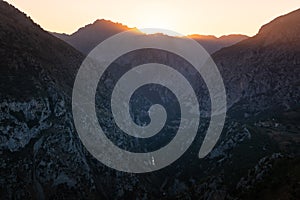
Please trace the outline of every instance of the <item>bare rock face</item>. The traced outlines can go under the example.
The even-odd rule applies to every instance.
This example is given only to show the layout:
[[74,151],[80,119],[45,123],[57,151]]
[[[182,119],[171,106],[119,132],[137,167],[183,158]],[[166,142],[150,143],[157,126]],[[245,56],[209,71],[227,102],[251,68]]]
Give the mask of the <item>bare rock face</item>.
[[300,40],[299,36],[300,24],[299,18],[300,10],[295,11],[280,17],[267,24],[262,27],[257,35],[232,46],[216,52],[213,57],[219,68],[224,78],[230,108],[235,105],[236,109],[243,110],[253,114],[261,112],[264,110],[275,109],[289,109],[296,106],[300,98],[299,88],[300,68]]
[[[0,1],[0,66],[1,75],[0,90],[0,151],[1,155],[0,178],[0,199],[34,199],[57,198],[62,195],[67,196],[89,195],[95,186],[88,166],[83,148],[74,130],[72,118],[70,111],[70,97],[73,81],[83,56],[73,48],[43,30],[25,15],[8,4]],[[62,192],[64,187],[79,193],[70,194]],[[55,197],[56,193],[50,191],[57,191],[59,196]]]

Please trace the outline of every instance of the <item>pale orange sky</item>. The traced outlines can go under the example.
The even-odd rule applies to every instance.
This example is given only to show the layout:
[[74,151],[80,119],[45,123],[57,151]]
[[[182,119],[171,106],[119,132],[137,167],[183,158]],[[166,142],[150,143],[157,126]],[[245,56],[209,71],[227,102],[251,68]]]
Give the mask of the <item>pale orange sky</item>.
[[169,29],[185,35],[191,34],[214,35],[218,36],[235,33],[245,34],[251,36],[257,33],[261,25],[266,23],[278,16],[300,8],[300,0],[199,0],[105,0],[53,0],[49,1],[45,0],[8,0],[8,2],[27,14],[37,23],[41,25],[46,30],[56,32],[73,33],[79,28],[85,25],[93,22],[97,19],[105,19],[122,23],[130,27],[145,28],[160,28]]

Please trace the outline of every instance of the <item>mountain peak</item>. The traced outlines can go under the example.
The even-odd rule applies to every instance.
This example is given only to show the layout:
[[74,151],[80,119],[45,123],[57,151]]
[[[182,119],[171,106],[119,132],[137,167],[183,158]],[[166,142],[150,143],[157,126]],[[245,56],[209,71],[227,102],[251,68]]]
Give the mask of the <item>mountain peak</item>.
[[80,28],[75,32],[70,35],[63,34],[53,33],[52,34],[68,43],[80,51],[85,54],[87,54],[97,45],[109,37],[118,33],[132,29],[125,25],[108,20],[102,19],[98,19],[92,23]]
[[121,24],[123,23],[114,22],[110,20],[102,19],[98,19],[96,20],[91,24],[89,25],[102,26],[112,26],[117,27],[121,29],[127,30],[130,29],[128,26]]
[[197,34],[194,34],[186,36],[192,39],[199,40],[213,40],[217,39],[217,37],[213,35],[203,35]]
[[88,32],[100,32],[105,31],[112,32],[116,33],[129,30],[130,28],[127,26],[120,23],[113,22],[109,20],[102,19],[98,19],[91,24],[87,24],[87,25],[83,27],[78,29],[79,30],[70,35],[75,35],[82,34]]
[[262,26],[256,36],[257,38],[261,38],[265,40],[266,40],[266,44],[270,44],[272,43],[288,41],[292,42],[299,41],[300,39],[300,9],[295,10],[289,13],[276,18],[270,22]]

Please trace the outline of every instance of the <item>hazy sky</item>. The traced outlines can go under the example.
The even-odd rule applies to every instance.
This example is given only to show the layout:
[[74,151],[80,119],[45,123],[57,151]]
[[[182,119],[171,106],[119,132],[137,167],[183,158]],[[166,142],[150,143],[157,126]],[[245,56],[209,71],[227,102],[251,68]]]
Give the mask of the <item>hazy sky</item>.
[[79,28],[85,25],[93,22],[97,19],[106,19],[122,23],[130,27],[145,28],[163,28],[172,30],[186,35],[194,33],[219,36],[234,33],[246,34],[250,36],[256,34],[260,27],[274,18],[278,16],[300,8],[300,0],[105,0],[15,0],[7,0],[13,5],[28,15],[45,29],[49,31],[69,33],[75,32]]

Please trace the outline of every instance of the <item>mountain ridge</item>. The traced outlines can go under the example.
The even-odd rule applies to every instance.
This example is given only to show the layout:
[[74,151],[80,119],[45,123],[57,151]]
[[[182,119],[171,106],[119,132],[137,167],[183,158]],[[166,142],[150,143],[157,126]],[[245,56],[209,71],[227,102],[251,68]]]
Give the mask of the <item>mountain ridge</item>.
[[[0,5],[1,12],[0,29],[1,27],[0,37],[3,38],[0,42],[2,51],[0,51],[1,67],[2,76],[10,74],[17,73],[19,72],[16,70],[34,70],[43,66],[43,70],[57,78],[57,82],[63,87],[72,87],[74,78],[77,72],[78,66],[74,65],[73,61],[79,63],[83,59],[83,55],[65,42],[58,39],[43,29],[29,18],[28,16],[4,1],[2,1]],[[7,93],[4,84],[0,88],[3,93]],[[6,67],[5,63],[14,63]],[[7,67],[11,70],[9,71],[5,71]],[[13,81],[9,80],[6,82],[9,83]],[[68,91],[69,95],[71,92],[69,89]],[[18,79],[17,75],[14,79]]]
[[[109,21],[111,20],[99,19],[92,23],[78,29],[78,30],[71,34],[60,33],[56,33],[52,32],[53,35],[63,40],[81,52],[87,54],[97,45],[109,37],[118,33],[129,30],[135,30],[139,32],[138,28],[130,28],[127,26],[120,23]],[[210,35],[204,35],[195,34],[189,35],[187,37],[195,40],[201,44],[210,54],[224,47],[229,46],[236,43],[248,38],[248,36],[239,34],[233,34],[217,37]],[[152,33],[148,35],[153,35]],[[162,34],[166,36],[168,35]]]
[[90,51],[94,48],[95,44],[98,44],[107,38],[115,34],[125,31],[134,29],[136,28],[130,28],[120,23],[115,23],[109,20],[99,19],[101,20],[97,19],[93,23],[85,25],[85,26],[78,29],[78,30],[71,34],[67,34],[51,33],[55,36],[66,42],[81,52],[85,54]]
[[[298,19],[300,18],[300,8],[287,14],[278,17],[266,24],[261,27],[257,35],[257,37],[263,37],[265,40],[267,37],[278,40],[281,39],[281,40],[286,39],[291,39],[296,40],[294,39],[300,40],[300,36],[296,33],[300,33],[300,24]],[[293,27],[293,29],[290,28]]]
[[[228,91],[230,98],[230,106],[245,98],[252,98],[251,102],[258,98],[265,98],[271,100],[273,97],[277,104],[287,108],[292,105],[295,106],[295,104],[291,102],[299,100],[299,87],[297,86],[300,73],[300,26],[300,9],[293,12],[286,14],[275,19],[261,28],[257,35],[242,41],[229,47],[226,47],[214,53],[212,56],[225,79],[225,84],[229,87]],[[282,31],[277,31],[282,25],[278,29],[278,24],[282,24],[282,20],[286,22]],[[263,103],[267,107],[271,105],[275,105],[275,102]],[[288,96],[284,93],[288,91],[294,91]],[[261,104],[257,109],[264,109]],[[278,86],[277,81],[284,83]],[[268,93],[274,94],[270,97]],[[289,23],[293,21],[293,26]],[[277,84],[277,88],[272,87]],[[231,90],[235,87],[235,91]],[[254,99],[253,95],[257,95]],[[235,86],[232,85],[234,82]],[[288,34],[283,34],[283,32]]]

